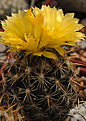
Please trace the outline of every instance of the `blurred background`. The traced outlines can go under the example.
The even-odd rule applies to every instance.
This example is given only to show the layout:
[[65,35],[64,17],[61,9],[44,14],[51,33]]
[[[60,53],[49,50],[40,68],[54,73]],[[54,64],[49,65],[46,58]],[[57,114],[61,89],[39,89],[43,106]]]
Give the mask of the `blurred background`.
[[64,13],[69,12],[73,12],[75,13],[75,17],[79,18],[82,24],[83,23],[86,27],[86,0],[73,0],[75,1],[71,0],[0,0],[0,20],[2,20],[6,18],[6,15],[10,16],[12,12],[15,13],[19,10],[17,9],[21,9],[21,10],[29,8],[32,6],[36,6],[40,8],[41,8],[42,3],[43,4],[48,5],[51,7],[55,6],[58,10],[59,9],[62,8],[64,12]]
[[[0,0],[0,20],[2,20],[6,19],[6,16],[11,16],[11,13],[17,13],[19,9],[23,10],[31,7],[32,6],[36,6],[40,8],[41,8],[41,5],[46,4],[44,5],[49,5],[50,7],[54,7],[54,5],[57,9],[63,9],[64,13],[65,14],[69,12],[73,12],[75,13],[75,17],[79,18],[79,23],[83,24],[84,26],[80,31],[86,34],[86,0]],[[67,54],[72,56],[71,61],[76,64],[75,65],[77,72],[77,80],[80,84],[78,88],[77,86],[77,90],[80,96],[81,96],[81,101],[86,100],[86,41],[82,40],[82,42],[78,43],[77,42],[78,47],[64,46],[64,49],[70,53]],[[7,56],[6,49],[7,51],[8,47],[0,43],[0,66],[2,66],[2,61],[5,60],[6,60]],[[2,28],[1,23],[0,26],[0,31],[5,31]]]

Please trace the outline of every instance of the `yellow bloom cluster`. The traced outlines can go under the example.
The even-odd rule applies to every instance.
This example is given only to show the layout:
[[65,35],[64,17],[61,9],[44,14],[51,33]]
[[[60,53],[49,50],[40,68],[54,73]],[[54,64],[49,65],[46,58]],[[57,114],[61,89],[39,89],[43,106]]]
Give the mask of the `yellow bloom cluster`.
[[2,26],[5,31],[0,33],[1,37],[2,35],[2,40],[1,42],[6,45],[10,46],[10,50],[8,51],[14,51],[25,50],[25,51],[27,55],[33,53],[31,54],[39,56],[43,55],[46,57],[56,59],[56,55],[50,50],[54,49],[57,51],[62,55],[64,54],[64,52],[60,45],[75,45],[76,43],[77,42],[84,38],[84,34],[78,31],[84,26],[78,23],[79,20],[76,18],[74,18],[74,13],[68,13],[64,15],[62,9],[57,10],[54,6],[54,8],[50,8],[49,6],[42,5],[41,9],[37,8],[38,7],[32,8],[33,12],[32,13],[31,9],[28,9],[24,11],[19,10],[17,15],[12,13],[12,17],[7,17],[7,20],[3,21],[2,22]]

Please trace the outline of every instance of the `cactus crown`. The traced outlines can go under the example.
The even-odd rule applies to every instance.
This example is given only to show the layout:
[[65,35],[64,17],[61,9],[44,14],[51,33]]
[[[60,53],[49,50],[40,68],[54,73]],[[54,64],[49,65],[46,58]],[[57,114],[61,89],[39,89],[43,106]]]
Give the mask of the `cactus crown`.
[[79,19],[74,18],[74,13],[69,13],[65,15],[64,15],[62,10],[61,9],[57,11],[55,7],[54,8],[46,7],[44,4],[41,9],[37,8],[38,7],[33,8],[33,13],[32,11],[28,9],[24,12],[25,11],[19,11],[18,14],[12,14],[12,17],[7,17],[7,20],[3,21],[2,22],[2,26],[5,31],[2,33],[0,33],[0,36],[1,34],[3,40],[1,42],[6,45],[10,46],[10,50],[8,51],[15,51],[24,50],[26,54],[27,55],[31,54],[39,56],[43,55],[44,56],[50,58],[57,59],[56,54],[53,52],[54,50],[58,52],[62,55],[64,55],[64,52],[61,46],[64,45],[76,45],[76,42],[81,41],[79,40],[84,39],[84,34],[78,31],[83,27],[81,24],[78,24]]

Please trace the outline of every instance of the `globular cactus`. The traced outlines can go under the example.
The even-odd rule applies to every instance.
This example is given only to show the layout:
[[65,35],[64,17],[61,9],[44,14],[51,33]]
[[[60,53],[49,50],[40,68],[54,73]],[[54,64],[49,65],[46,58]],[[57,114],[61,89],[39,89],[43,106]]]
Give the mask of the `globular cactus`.
[[74,108],[70,110],[68,115],[69,115],[67,119],[65,120],[68,121],[86,121],[86,102],[85,102],[81,104],[80,104]]
[[[44,57],[31,57],[31,55],[30,55],[26,57],[25,56],[24,52],[18,52],[20,53],[16,53],[12,58],[9,58],[8,63],[5,64],[3,68],[5,68],[5,70],[2,74],[3,86],[5,85],[3,91],[6,92],[9,97],[9,99],[10,103],[14,104],[17,103],[24,106],[25,115],[26,115],[32,120],[39,120],[37,121],[44,120],[48,120],[52,119],[52,121],[55,120],[59,119],[60,120],[64,119],[66,116],[65,114],[67,113],[72,104],[76,102],[77,94],[75,91],[76,91],[76,84],[73,82],[76,82],[75,76],[74,75],[73,66],[72,66],[69,61],[69,65],[67,65],[68,60],[60,57],[57,61],[52,59],[48,59]],[[60,117],[63,116],[62,118]]]
[[1,69],[2,73],[2,78],[1,82],[2,88],[2,106],[3,104],[7,105],[6,101],[7,102],[8,102],[7,97],[9,100],[9,104],[14,105],[15,103],[19,107],[23,106],[22,111],[20,108],[21,113],[23,110],[23,115],[25,116],[25,120],[34,121],[64,121],[70,108],[77,102],[77,93],[76,91],[77,85],[75,69],[72,63],[72,62],[69,61],[70,57],[68,57],[62,48],[62,45],[73,45],[77,44],[74,42],[80,41],[84,36],[85,35],[77,31],[81,28],[82,28],[82,25],[78,24],[78,19],[74,18],[73,17],[74,13],[71,13],[64,15],[62,10],[57,11],[55,7],[53,8],[47,7],[43,5],[41,9],[36,8],[38,7],[32,8],[33,12],[32,14],[31,9],[24,12],[19,10],[18,14],[12,14],[12,17],[7,17],[7,20],[4,22],[2,22],[2,27],[3,27],[5,31],[1,33],[0,34],[2,36],[2,40],[1,42],[6,45],[10,46],[10,49],[11,53],[8,53],[8,58],[3,65]]
[[26,0],[0,0],[0,19],[4,19],[6,16],[7,15],[11,15],[12,12],[17,12],[19,9],[24,10],[22,9],[27,9],[28,6],[26,2],[24,1]]

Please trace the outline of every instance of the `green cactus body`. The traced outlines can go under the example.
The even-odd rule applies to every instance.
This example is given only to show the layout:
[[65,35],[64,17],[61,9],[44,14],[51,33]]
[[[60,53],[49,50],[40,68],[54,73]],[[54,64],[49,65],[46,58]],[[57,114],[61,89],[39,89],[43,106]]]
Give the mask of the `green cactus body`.
[[25,120],[36,121],[64,121],[70,108],[71,108],[76,101],[77,99],[76,86],[75,81],[76,83],[76,76],[74,73],[74,68],[69,60],[67,56],[63,58],[63,57],[58,56],[58,59],[56,60],[47,58],[43,56],[42,57],[32,56],[31,55],[25,56],[25,53],[22,51],[19,52],[16,52],[12,57],[12,52],[10,55],[8,60],[3,67],[4,72],[2,73],[3,87],[2,91],[4,96],[3,97],[2,104],[3,104],[7,105],[9,101],[10,106],[11,105],[17,104],[18,107],[25,106],[21,109],[24,111]]

